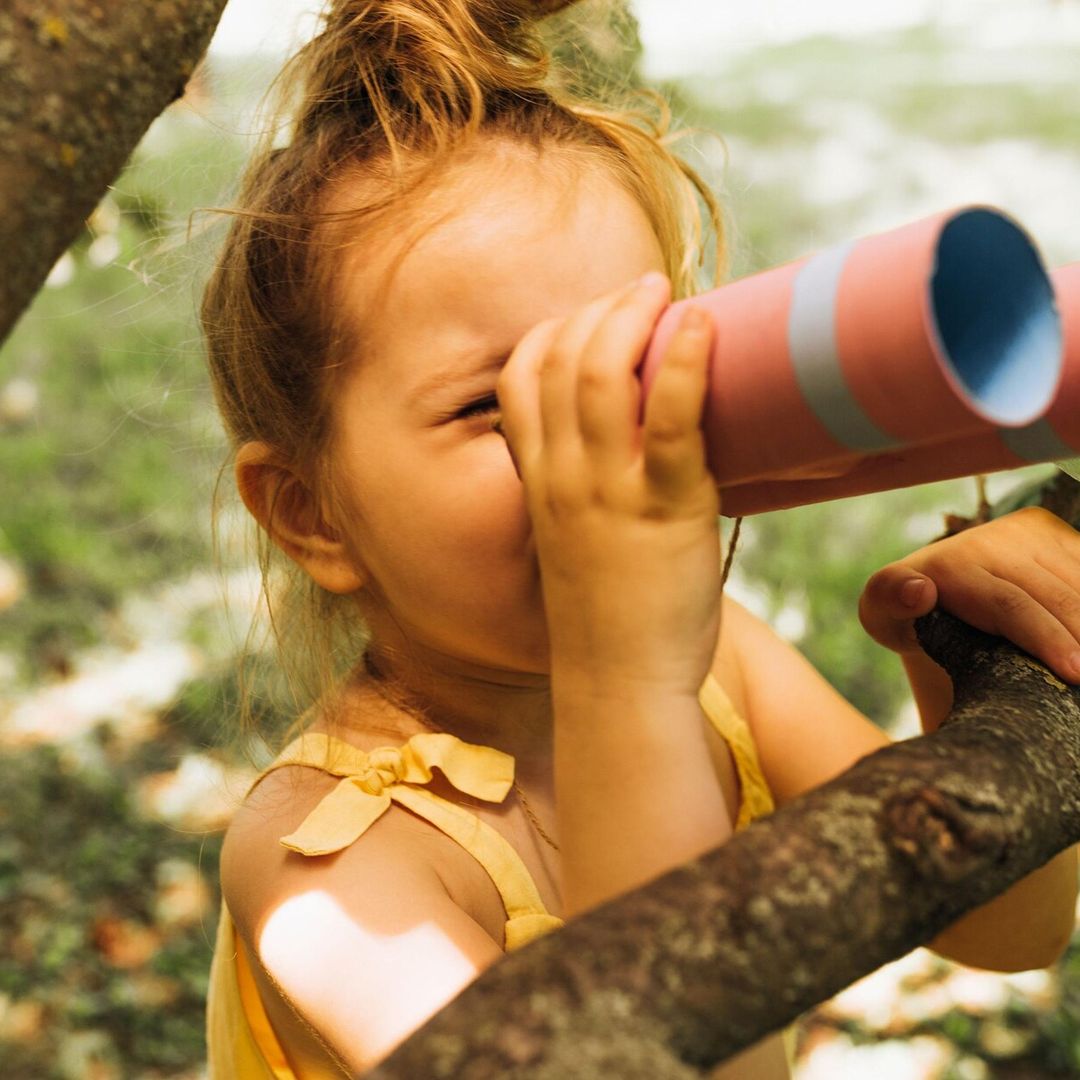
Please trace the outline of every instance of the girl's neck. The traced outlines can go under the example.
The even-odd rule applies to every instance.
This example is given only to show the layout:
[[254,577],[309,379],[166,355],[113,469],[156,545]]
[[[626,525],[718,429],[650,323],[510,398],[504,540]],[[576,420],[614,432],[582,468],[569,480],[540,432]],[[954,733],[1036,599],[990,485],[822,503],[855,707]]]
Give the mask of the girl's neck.
[[419,731],[432,730],[448,732],[469,743],[491,746],[514,756],[519,779],[550,776],[553,760],[553,730],[549,678],[545,675],[482,668],[452,657],[382,652],[372,646],[351,680],[350,688],[354,693],[374,695],[381,699],[380,720],[386,719],[406,737]]

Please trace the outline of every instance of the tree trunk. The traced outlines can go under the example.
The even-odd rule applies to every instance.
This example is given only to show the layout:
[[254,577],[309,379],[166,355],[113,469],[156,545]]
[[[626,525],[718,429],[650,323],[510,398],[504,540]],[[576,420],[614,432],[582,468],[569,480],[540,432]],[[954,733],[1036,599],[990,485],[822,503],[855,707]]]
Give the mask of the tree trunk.
[[[715,851],[583,916],[494,966],[369,1075],[373,1080],[527,1078],[534,1080],[613,1077],[664,1080],[707,1075],[711,1068],[883,964],[927,942],[961,915],[995,896],[1080,838],[1080,694],[1010,645],[936,611],[918,623],[924,648],[949,671],[955,686],[955,709],[939,732],[876,751],[836,780],[759,821]],[[1047,491],[1043,503],[1077,524],[1080,485],[1062,475]]]
[[57,258],[65,251],[154,118],[183,91],[218,22],[226,0],[157,0],[153,3],[74,0],[44,5],[40,0],[5,0],[0,16],[0,127],[0,249],[5,255],[4,273],[0,277],[0,344],[46,278]]

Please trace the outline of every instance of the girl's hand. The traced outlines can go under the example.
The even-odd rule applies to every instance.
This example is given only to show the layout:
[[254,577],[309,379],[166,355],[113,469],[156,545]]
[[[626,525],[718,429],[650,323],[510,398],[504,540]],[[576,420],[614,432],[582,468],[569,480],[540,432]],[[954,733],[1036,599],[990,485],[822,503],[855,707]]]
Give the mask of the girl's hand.
[[720,566],[719,499],[707,467],[700,423],[705,397],[712,332],[709,316],[691,307],[666,353],[640,421],[641,387],[635,373],[657,320],[670,301],[670,282],[655,272],[562,318],[540,323],[522,339],[502,371],[498,386],[504,430],[523,483],[539,561],[553,672],[583,680],[589,688],[602,692],[640,688],[696,696],[710,666],[719,633]]
[[869,579],[860,600],[859,613],[863,626],[875,640],[902,655],[920,652],[914,629],[914,620],[938,605],[969,624],[988,633],[1003,636],[1044,663],[1063,681],[1080,683],[1080,534],[1057,516],[1040,508],[1026,508],[934,543],[880,570]]

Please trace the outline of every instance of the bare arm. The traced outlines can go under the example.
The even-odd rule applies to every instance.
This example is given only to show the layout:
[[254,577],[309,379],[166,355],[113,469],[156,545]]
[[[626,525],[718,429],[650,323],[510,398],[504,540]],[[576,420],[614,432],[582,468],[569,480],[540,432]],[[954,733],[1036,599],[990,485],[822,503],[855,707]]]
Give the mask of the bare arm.
[[[698,692],[715,657],[720,619],[720,553],[717,490],[706,466],[700,424],[706,389],[712,326],[706,317],[695,320],[692,307],[669,345],[643,410],[636,370],[658,316],[670,299],[670,283],[654,272],[562,319],[540,324],[518,344],[499,380],[504,426],[522,477],[539,558],[550,646],[557,812],[562,840],[563,893],[567,914],[577,914],[724,843],[732,829],[722,787],[709,755]],[[774,1045],[750,1072],[727,1066],[716,1076],[774,1078],[788,1075],[781,1048]]]
[[564,904],[572,916],[722,843],[731,833],[722,790],[708,754],[697,695],[715,651],[719,625],[718,493],[706,467],[699,423],[704,398],[711,331],[707,319],[686,323],[672,340],[646,405],[643,424],[636,369],[654,324],[670,298],[670,282],[655,272],[593,301],[566,317],[537,325],[516,347],[498,381],[504,428],[519,468],[538,554],[550,646],[557,812],[561,837]]
[[[268,778],[231,828],[222,857],[223,893],[249,956],[264,1006],[288,1058],[308,1077],[340,1075],[332,1066],[335,1058],[357,1075],[375,1065],[503,954],[499,945],[450,897],[433,862],[433,845],[443,839],[394,806],[357,842],[337,855],[309,858],[287,851],[278,843],[328,789],[325,777],[296,779],[295,769]],[[303,791],[313,793],[305,807]]]
[[705,744],[703,712],[696,698],[655,700],[615,687],[583,686],[576,679],[557,683],[555,749],[556,798],[562,848],[565,906],[569,917],[635,887],[723,843],[732,834],[728,811]]

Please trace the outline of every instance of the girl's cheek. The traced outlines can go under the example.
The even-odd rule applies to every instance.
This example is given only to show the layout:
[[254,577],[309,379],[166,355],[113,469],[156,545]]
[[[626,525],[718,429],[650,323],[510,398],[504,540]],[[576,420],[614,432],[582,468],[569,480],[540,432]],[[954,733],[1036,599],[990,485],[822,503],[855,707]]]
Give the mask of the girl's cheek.
[[439,547],[445,551],[448,544],[471,563],[482,563],[493,573],[496,567],[521,558],[532,534],[523,488],[510,461],[502,438],[493,434],[475,439],[469,449],[470,458],[460,459],[453,471],[456,478],[449,484],[445,475],[428,489],[433,505],[429,505],[430,522]]
[[482,550],[486,558],[496,560],[501,563],[516,562],[524,558],[528,551],[531,532],[528,516],[521,501],[512,496],[498,500],[492,500],[482,517],[477,517],[478,533],[475,540],[477,550]]
[[528,512],[523,489],[520,484],[515,484],[504,496],[503,506],[499,527],[511,550],[535,554],[532,524]]
[[498,438],[493,440],[496,444],[492,449],[494,460],[489,462],[485,477],[478,483],[486,496],[492,527],[498,529],[505,535],[523,537],[532,532],[528,515],[524,487],[511,460],[505,440]]

